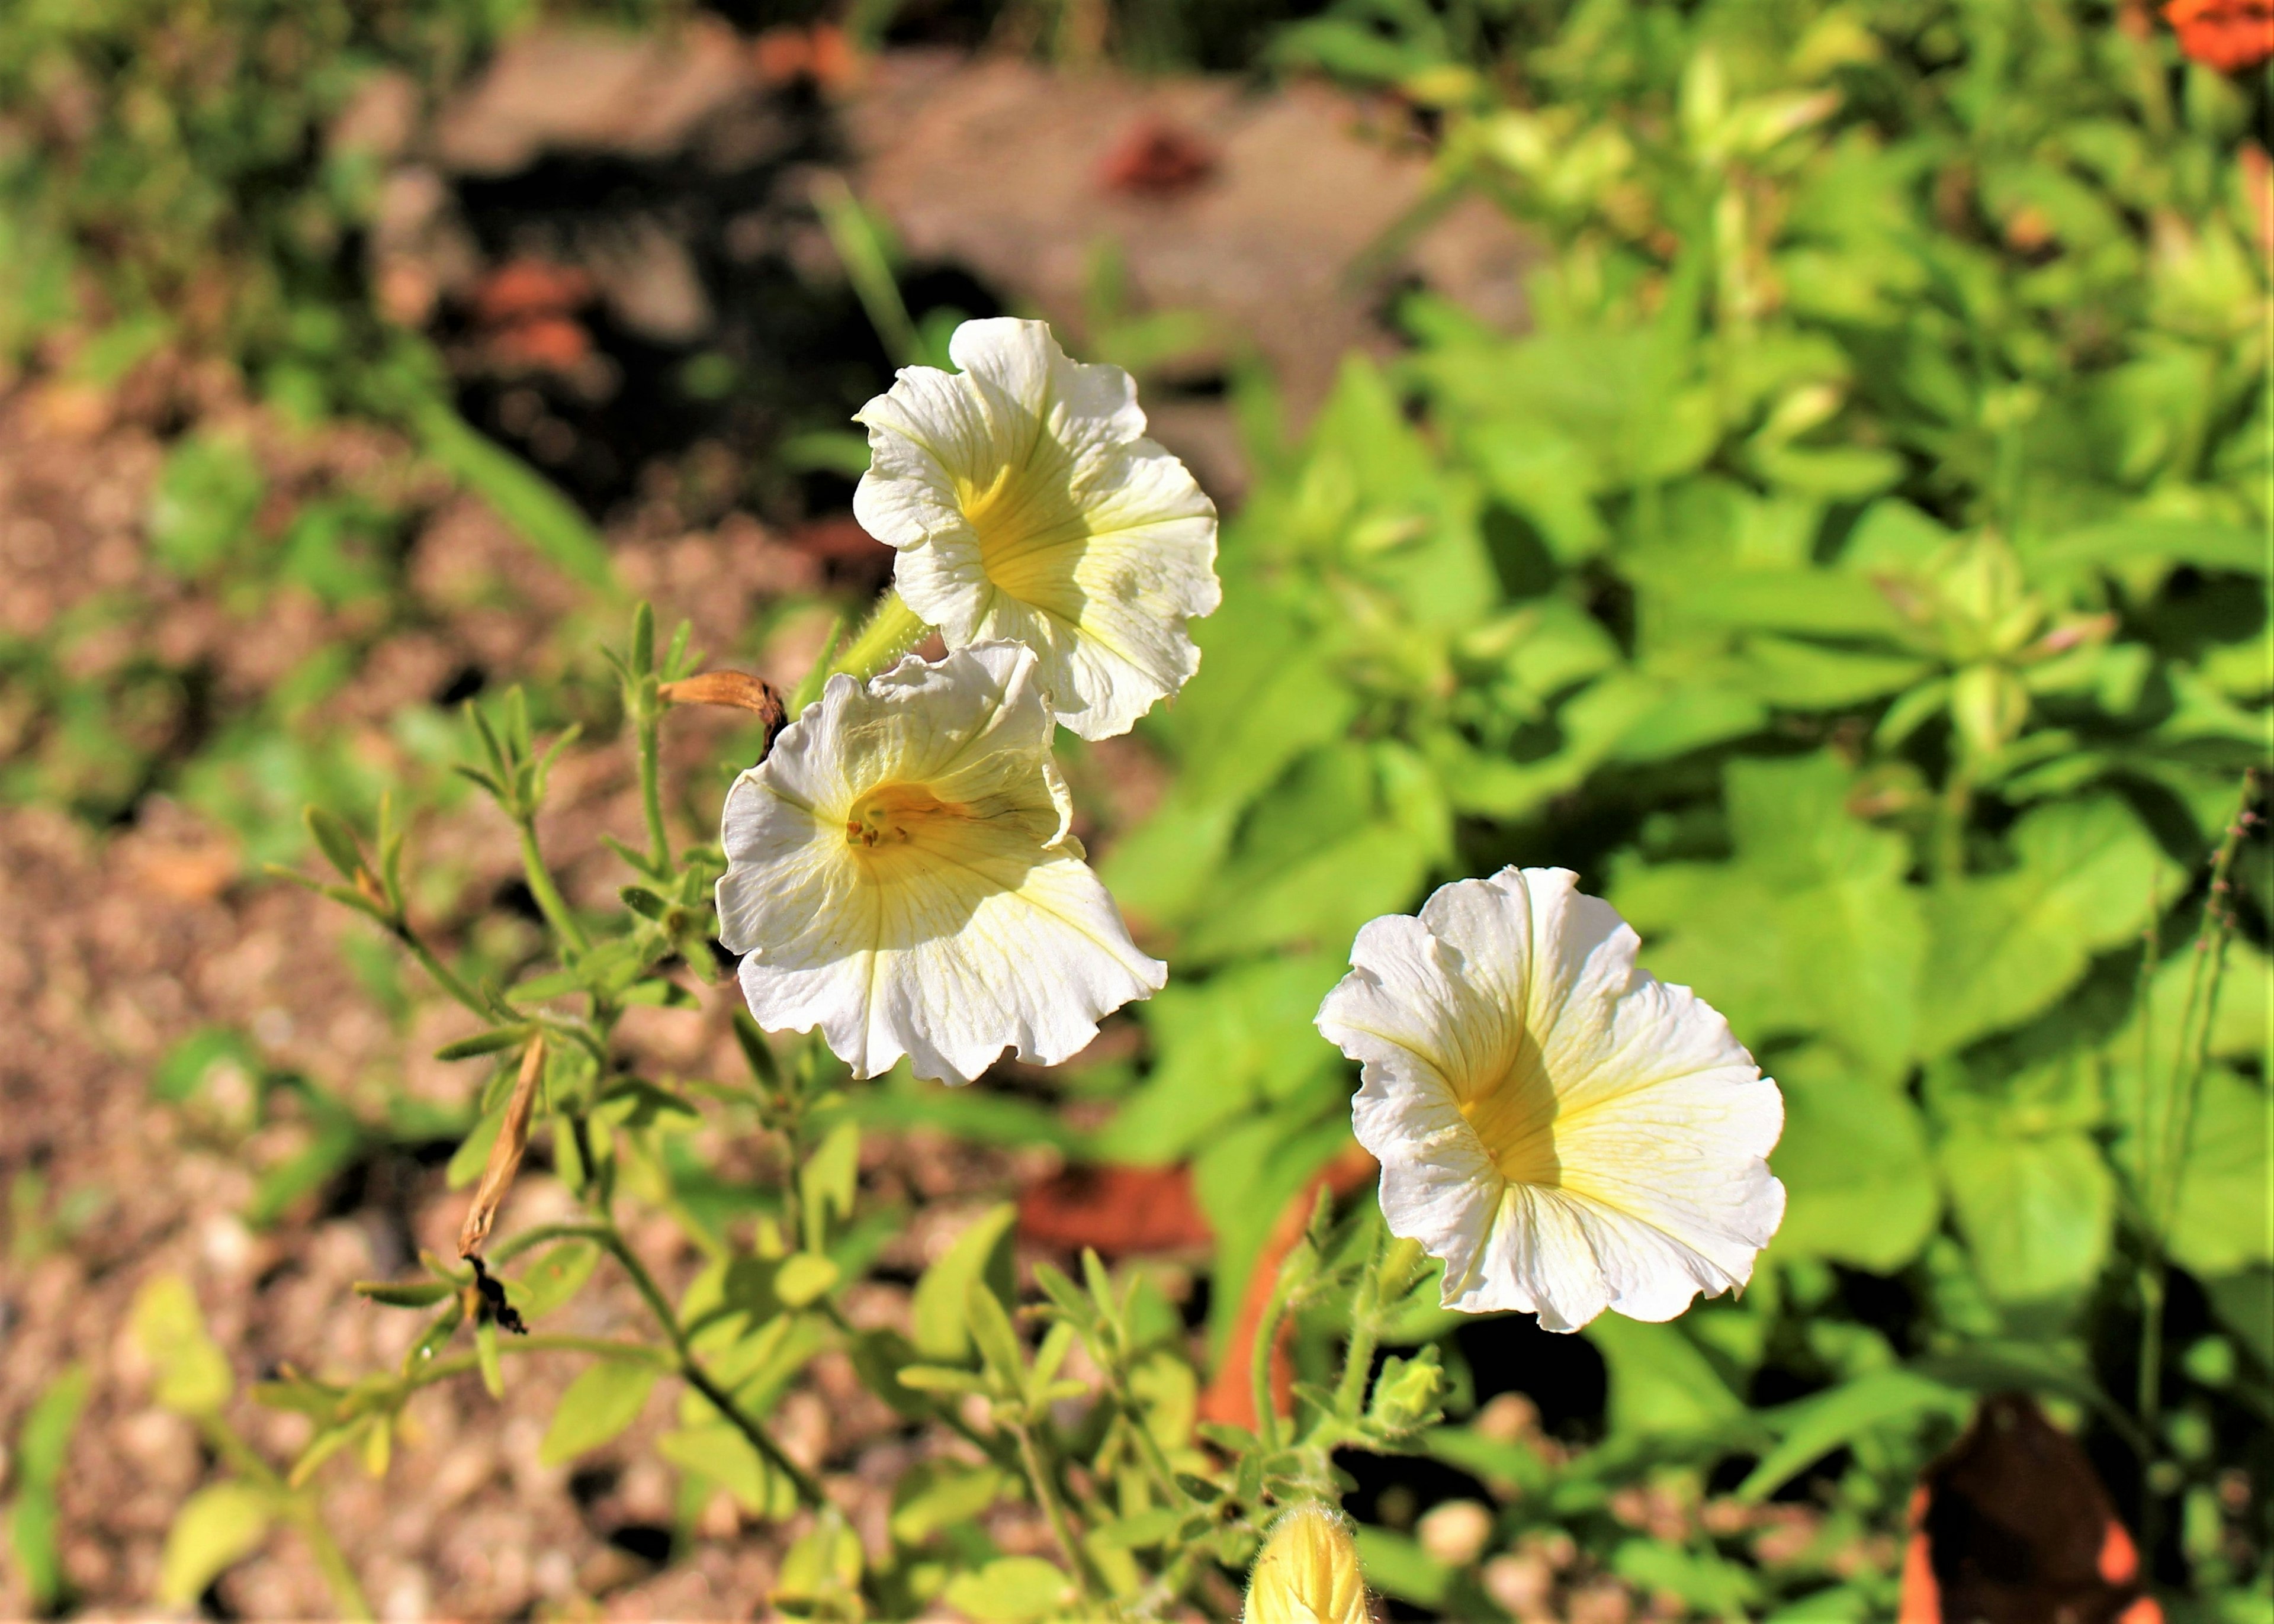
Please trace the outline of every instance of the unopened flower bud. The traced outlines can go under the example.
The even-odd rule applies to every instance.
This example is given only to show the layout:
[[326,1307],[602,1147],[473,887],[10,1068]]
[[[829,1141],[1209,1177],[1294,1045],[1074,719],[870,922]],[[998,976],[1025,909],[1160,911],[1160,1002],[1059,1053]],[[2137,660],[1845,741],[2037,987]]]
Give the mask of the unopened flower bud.
[[1254,1567],[1243,1613],[1243,1624],[1366,1624],[1369,1617],[1366,1589],[1352,1537],[1345,1520],[1324,1505],[1305,1504],[1296,1507],[1277,1522]]

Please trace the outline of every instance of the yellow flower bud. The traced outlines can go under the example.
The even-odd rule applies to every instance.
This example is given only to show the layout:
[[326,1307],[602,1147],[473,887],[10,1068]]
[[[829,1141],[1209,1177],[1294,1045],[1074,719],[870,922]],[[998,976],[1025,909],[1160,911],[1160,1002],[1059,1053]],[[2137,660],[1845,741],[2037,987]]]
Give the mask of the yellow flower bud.
[[1366,1590],[1349,1524],[1337,1513],[1321,1505],[1306,1504],[1295,1507],[1276,1524],[1253,1570],[1242,1624],[1367,1624],[1370,1617]]

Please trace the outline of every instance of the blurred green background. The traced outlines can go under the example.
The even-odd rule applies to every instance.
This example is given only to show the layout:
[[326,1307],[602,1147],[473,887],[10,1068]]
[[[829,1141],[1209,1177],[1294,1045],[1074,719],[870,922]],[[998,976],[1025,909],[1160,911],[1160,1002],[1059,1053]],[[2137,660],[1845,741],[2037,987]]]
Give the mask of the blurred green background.
[[[2080,0],[1120,0],[542,6],[527,0],[11,0],[0,35],[0,799],[26,874],[64,814],[102,883],[250,906],[263,863],[305,858],[305,803],[369,824],[383,791],[436,834],[425,896],[463,966],[506,979],[536,951],[465,830],[456,703],[520,681],[542,727],[623,726],[598,650],[639,593],[694,617],[712,659],[789,673],[885,573],[845,514],[864,454],[847,415],[968,314],[1042,311],[1083,356],[1121,362],[1224,504],[1224,611],[1198,627],[1202,673],[1136,741],[1070,760],[1107,883],[1176,975],[1099,1058],[953,1096],[892,1084],[862,1108],[872,1133],[919,1126],[992,1153],[1189,1169],[1214,1243],[1186,1307],[1205,1367],[1222,1349],[1272,1222],[1348,1141],[1349,1070],[1308,1025],[1359,923],[1507,861],[1572,867],[1643,931],[1648,966],[1712,1000],[1786,1091],[1788,1219],[1748,1292],[1657,1327],[1609,1318],[1566,1340],[1516,1321],[1416,1315],[1398,1342],[1441,1345],[1456,1398],[1416,1459],[1351,1461],[1368,1574],[1401,1617],[1892,1619],[1911,1486],[1986,1392],[2027,1390],[2081,1440],[2175,1619],[2274,1620],[2274,1222],[2267,838],[2236,820],[2270,754],[2269,268],[2274,230],[2265,69],[2195,61],[2155,12]],[[107,1526],[75,1568],[68,1449],[116,1304],[80,1327],[30,1283],[78,1250],[89,1301],[137,1255],[118,1177],[93,1173],[70,1065],[0,1062],[12,1315],[4,1400],[13,1605],[42,1611],[139,1605],[155,1527]],[[247,1171],[217,1202],[262,1235],[303,1236],[389,1178],[438,1180],[476,1101],[305,1059],[192,996],[102,1061]],[[1293,350],[1204,295],[1281,274],[1232,240],[1175,283],[1144,257],[1148,233],[1207,244],[1245,151],[1174,98],[1202,72],[1248,109],[1329,95],[1352,150],[1397,164],[1397,208],[1321,282],[1366,327],[1351,354]],[[1007,253],[1062,267],[1026,283],[966,241],[993,196],[891,129],[938,85],[1014,69],[1035,98],[1108,82],[1151,109],[1085,183],[1110,203]],[[1512,259],[1498,304],[1408,252],[1449,221],[1486,219]],[[342,991],[407,1053],[426,993],[347,942]],[[1015,193],[1048,163],[1041,120],[987,136],[997,185]],[[742,734],[715,734],[674,810],[712,816]],[[1271,183],[1333,214],[1339,172],[1293,164]],[[1298,1372],[1321,1370],[1337,1333],[1332,1303],[1298,1327]],[[93,883],[48,904],[29,880],[0,895],[23,918],[95,904]],[[8,996],[30,1009],[51,970],[31,933]],[[500,538],[463,559],[435,536],[478,509]],[[214,1103],[226,1065],[256,1079],[249,1100]],[[735,1175],[682,1165],[688,1200]],[[437,1577],[433,1609],[483,1607]]]

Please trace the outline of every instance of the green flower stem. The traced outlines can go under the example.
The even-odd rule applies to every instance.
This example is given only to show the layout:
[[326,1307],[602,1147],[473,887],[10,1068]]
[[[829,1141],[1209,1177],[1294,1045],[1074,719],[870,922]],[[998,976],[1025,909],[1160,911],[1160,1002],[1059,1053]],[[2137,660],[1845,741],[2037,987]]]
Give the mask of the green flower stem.
[[1124,1384],[1116,1380],[1111,1390],[1125,1423],[1134,1437],[1136,1452],[1156,1487],[1171,1504],[1181,1503],[1190,1498],[1176,1481],[1172,1467],[1145,1421],[1141,1409]]
[[[637,724],[637,762],[643,807],[649,836],[650,855],[654,877],[663,878],[671,873],[673,855],[661,800],[659,772],[659,702],[644,703]],[[644,680],[651,688],[652,677]]]
[[1288,1283],[1284,1274],[1275,1284],[1257,1327],[1255,1341],[1250,1351],[1250,1375],[1258,1438],[1265,1452],[1279,1447],[1279,1429],[1271,1379],[1271,1367],[1278,1326],[1286,1310],[1289,1296]]
[[518,821],[520,845],[527,881],[543,915],[573,955],[581,955],[590,951],[590,939],[558,891],[542,855],[536,838],[533,817],[525,817]]
[[1392,1237],[1376,1255],[1374,1265],[1361,1282],[1352,1310],[1352,1327],[1337,1395],[1336,1415],[1354,1419],[1363,1403],[1373,1358],[1385,1319],[1383,1302],[1404,1288],[1420,1255],[1419,1244],[1411,1239]]
[[399,916],[384,921],[391,933],[413,956],[444,992],[485,1020],[495,1019],[498,1012],[454,972],[450,970],[410,926],[407,919]]
[[930,628],[907,606],[896,590],[887,590],[880,598],[866,623],[831,665],[831,674],[845,673],[862,682],[888,667],[925,635]]
[[1099,1591],[1088,1557],[1074,1537],[1056,1477],[1043,1458],[1031,1423],[1023,1420],[1010,1428],[1017,1441],[1022,1463],[1055,1540],[1071,1568],[1082,1601],[1095,1604]]
[[350,1565],[315,1507],[305,1500],[295,1500],[291,1520],[309,1546],[343,1618],[362,1624],[376,1616]]
[[310,1492],[297,1491],[219,1415],[200,1417],[201,1429],[217,1457],[275,1498],[278,1514],[296,1529],[307,1542],[343,1617],[364,1624],[376,1617],[350,1565],[323,1521],[319,1503]]

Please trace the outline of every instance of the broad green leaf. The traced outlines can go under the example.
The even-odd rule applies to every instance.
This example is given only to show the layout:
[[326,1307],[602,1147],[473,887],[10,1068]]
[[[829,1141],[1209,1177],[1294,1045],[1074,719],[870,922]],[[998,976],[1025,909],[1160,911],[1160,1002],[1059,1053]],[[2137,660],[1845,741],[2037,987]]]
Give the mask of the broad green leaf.
[[1639,1589],[1677,1596],[1706,1617],[1742,1618],[1758,1603],[1761,1583],[1754,1569],[1708,1552],[1690,1551],[1652,1538],[1635,1538],[1622,1541],[1612,1554],[1611,1570]]
[[948,1605],[982,1624],[1028,1624],[1061,1613],[1072,1605],[1077,1594],[1069,1577],[1053,1564],[1036,1557],[1006,1557],[996,1559],[976,1571],[961,1574],[951,1581],[942,1597]]
[[1584,1333],[1604,1357],[1609,1374],[1608,1421],[1615,1436],[1720,1434],[1744,1423],[1745,1408],[1700,1350],[1674,1324],[1643,1323],[1607,1312],[1587,1326]]
[[156,1598],[162,1605],[187,1607],[225,1570],[257,1550],[266,1539],[275,1512],[270,1494],[251,1485],[233,1480],[211,1485],[192,1495],[183,1505],[170,1525],[161,1560]]
[[1340,1105],[1348,1085],[1338,1083],[1323,1120],[1310,1110],[1263,1113],[1218,1134],[1201,1148],[1193,1162],[1193,1192],[1217,1239],[1210,1297],[1209,1332],[1212,1345],[1221,1348],[1238,1313],[1249,1275],[1267,1235],[1284,1208],[1305,1188],[1314,1173],[1350,1142],[1348,1109]]
[[1758,1500],[1771,1494],[1819,1458],[1871,1430],[1897,1425],[1912,1428],[1933,1415],[1962,1420],[1971,1408],[1969,1398],[1940,1382],[1900,1368],[1875,1371],[1774,1411],[1766,1419],[1779,1440],[1737,1488],[1740,1498]]
[[637,1419],[660,1374],[652,1365],[605,1360],[591,1365],[575,1380],[562,1395],[538,1455],[542,1464],[560,1466],[613,1440]]
[[837,1284],[841,1275],[838,1265],[826,1255],[801,1252],[784,1259],[774,1286],[785,1305],[794,1308],[803,1307],[823,1296]]
[[1861,1078],[1888,1085],[1900,1079],[1909,1055],[1924,936],[1917,897],[1903,879],[1911,858],[1905,840],[1853,817],[1847,806],[1851,774],[1826,753],[1788,761],[1733,761],[1724,776],[1735,861],[1620,868],[1611,898],[1648,941],[1643,963],[1662,980],[1690,985],[1728,1018],[1742,1041],[1757,1049],[1779,1035],[1815,1034]]
[[2001,1302],[2027,1303],[2066,1297],[2082,1290],[2097,1276],[2108,1253],[2115,1201],[2114,1181],[2093,1139],[2077,1128],[2029,1135],[2013,1120],[1986,1112],[1968,1115],[1954,1125],[1939,1147],[1939,1157],[1952,1207],[1985,1289]]
[[1340,1076],[1342,1062],[1310,1024],[1321,1000],[1346,970],[1343,954],[1296,954],[1229,966],[1205,980],[1174,981],[1143,1006],[1142,1018],[1153,1046],[1153,1069],[1096,1139],[1097,1154],[1108,1160],[1135,1164],[1167,1163],[1187,1152],[1224,1124],[1265,1102],[1287,1098],[1323,1075]]
[[1454,1574],[1431,1556],[1411,1537],[1372,1525],[1361,1524],[1354,1530],[1360,1566],[1369,1586],[1401,1601],[1428,1609],[1442,1605],[1449,1591]]
[[917,1350],[928,1360],[948,1365],[964,1364],[971,1356],[967,1297],[975,1282],[984,1282],[998,1298],[1008,1301],[1016,1297],[1009,1250],[1017,1207],[1005,1202],[987,1209],[965,1229],[942,1257],[927,1269],[916,1284],[911,1305],[913,1339]]
[[657,1440],[657,1452],[666,1461],[724,1489],[749,1515],[780,1520],[795,1514],[796,1490],[787,1478],[772,1470],[751,1443],[729,1423],[719,1423],[668,1432]]
[[824,1510],[811,1528],[793,1544],[782,1560],[773,1598],[776,1605],[802,1604],[831,1617],[862,1616],[858,1590],[863,1567],[863,1553],[859,1536],[847,1525],[841,1512],[832,1507]]
[[1785,1129],[1770,1159],[1773,1169],[1787,1187],[1788,1208],[1772,1246],[1775,1258],[1818,1257],[1889,1274],[1914,1258],[1932,1233],[1940,1213],[1941,1196],[1923,1120],[1907,1096],[1849,1072],[1833,1051],[1813,1046],[1780,1057],[1773,1068],[1785,1101]]
[[2082,974],[2094,952],[2111,948],[2137,934],[2160,898],[2176,893],[2178,874],[2122,801],[2105,796],[2042,806],[2025,815],[2010,834],[2016,866],[2006,874],[1948,882],[1927,893],[1926,908],[1931,950],[1927,955],[1919,1004],[1919,1050],[1927,1056],[1946,1054],[1981,1036],[2023,1022],[2056,1001]]
[[2224,1275],[2274,1263],[2274,1161],[2270,1161],[2270,1142],[2274,1142],[2274,1104],[2265,1086],[2223,1066],[2208,1068],[2196,1090],[2187,1152],[2181,1164],[2169,1246],[2175,1259],[2199,1276]]
[[235,1389],[229,1361],[207,1330],[202,1312],[187,1282],[178,1275],[164,1274],[150,1279],[137,1294],[131,1321],[139,1345],[155,1369],[154,1399],[163,1407],[191,1417],[210,1415],[221,1410]]
[[1367,920],[1411,905],[1431,868],[1450,853],[1450,817],[1433,773],[1411,752],[1397,746],[1344,741],[1310,754],[1251,809],[1209,900],[1209,912],[1192,924],[1179,945],[1183,958],[1200,962],[1298,943],[1346,943]]
[[598,1247],[589,1242],[575,1241],[554,1246],[516,1279],[508,1279],[504,1282],[512,1304],[525,1319],[533,1320],[550,1314],[572,1298],[594,1272],[600,1256]]
[[976,1518],[1005,1492],[1011,1480],[991,1465],[968,1468],[941,1462],[922,1462],[904,1474],[895,1488],[890,1529],[894,1539],[905,1545],[921,1545],[945,1528]]

